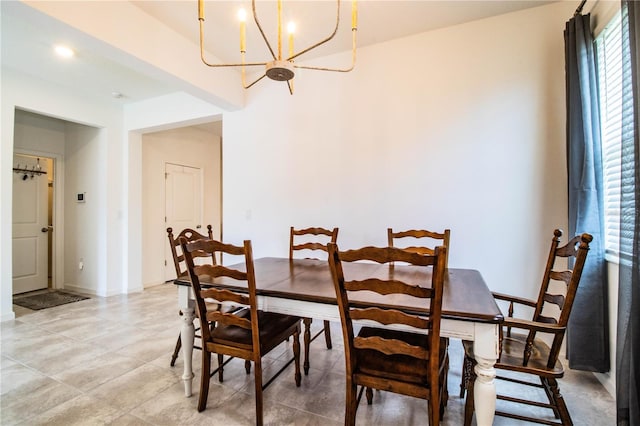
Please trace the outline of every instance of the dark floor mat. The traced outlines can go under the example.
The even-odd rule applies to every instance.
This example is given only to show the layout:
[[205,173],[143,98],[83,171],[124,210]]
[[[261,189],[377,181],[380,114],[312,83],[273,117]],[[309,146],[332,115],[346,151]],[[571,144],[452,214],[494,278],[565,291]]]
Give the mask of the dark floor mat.
[[89,297],[68,293],[61,291],[52,291],[44,293],[13,297],[13,304],[33,310],[39,310],[79,301],[82,300],[89,299]]

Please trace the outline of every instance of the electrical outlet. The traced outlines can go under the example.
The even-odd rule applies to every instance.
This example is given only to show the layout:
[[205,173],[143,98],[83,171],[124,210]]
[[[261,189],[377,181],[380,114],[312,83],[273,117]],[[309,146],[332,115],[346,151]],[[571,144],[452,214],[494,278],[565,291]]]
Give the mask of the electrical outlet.
[[83,270],[84,266],[84,264],[83,259],[80,259],[78,266],[79,270]]

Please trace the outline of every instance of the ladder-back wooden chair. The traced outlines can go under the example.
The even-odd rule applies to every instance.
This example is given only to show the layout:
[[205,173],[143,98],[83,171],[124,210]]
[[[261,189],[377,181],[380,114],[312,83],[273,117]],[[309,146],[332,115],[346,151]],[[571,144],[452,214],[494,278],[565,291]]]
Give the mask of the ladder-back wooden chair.
[[[365,387],[392,392],[428,400],[429,425],[438,425],[444,410],[445,399],[443,394],[447,375],[447,340],[440,337],[440,330],[443,290],[446,268],[446,247],[436,247],[434,255],[423,255],[389,247],[385,248],[367,247],[357,250],[339,251],[336,244],[329,243],[329,261],[335,286],[343,331],[346,366],[346,394],[345,425],[354,425],[358,403]],[[406,313],[393,308],[393,301],[399,294],[424,300],[424,306],[429,308],[428,314],[420,315]],[[370,261],[389,265],[385,273],[369,277],[361,270],[350,269],[356,279],[345,277],[346,268],[357,268],[357,261]],[[363,307],[352,301],[352,294],[362,291],[373,292],[384,297],[385,301],[374,307]],[[363,326],[356,336],[353,321],[368,320],[384,325],[401,325],[423,330],[423,333],[403,331],[381,327]],[[406,273],[400,274],[397,268],[414,268]],[[423,278],[417,283],[419,268],[423,268]],[[431,276],[425,273],[426,266],[431,268]],[[392,262],[403,262],[403,266],[394,266]],[[358,385],[362,389],[357,396]],[[413,282],[406,282],[409,277]]]
[[[188,228],[183,229],[177,236],[174,236],[172,227],[168,227],[167,231],[169,243],[175,268],[177,278],[183,278],[188,276],[187,266],[186,268],[185,258],[180,245],[180,238],[184,238],[188,241],[195,241],[201,239],[213,239],[212,225],[207,225],[207,237],[192,229]],[[181,337],[179,333],[176,343],[174,351],[172,356],[170,365],[174,366],[181,348]],[[194,257],[199,257],[202,261],[210,262],[215,265],[216,263],[216,258],[204,253],[194,253]],[[194,346],[197,350],[201,347]],[[183,315],[181,311],[179,315]]]
[[[495,378],[526,386],[531,386],[543,389],[549,402],[525,400],[521,397],[525,392],[513,396],[497,395],[497,399],[551,409],[555,418],[560,422],[540,416],[534,417],[496,410],[496,415],[520,420],[525,420],[537,423],[571,425],[572,421],[565,402],[559,390],[557,379],[562,378],[565,372],[559,358],[559,354],[589,248],[592,236],[586,233],[574,237],[565,246],[559,246],[562,231],[555,229],[554,234],[537,301],[493,292],[495,300],[508,302],[508,315],[501,330],[501,353],[495,367],[499,374],[501,370],[522,374],[510,374],[509,377],[500,374]],[[465,408],[465,425],[471,425],[474,410],[473,389],[475,378],[472,342],[463,342],[465,350],[460,397],[467,393]],[[534,311],[531,319],[514,318],[514,304]],[[569,270],[565,261],[557,262],[562,259],[573,259],[573,267]],[[540,383],[526,379],[536,377]],[[544,341],[551,341],[551,347]]]
[[[289,259],[293,259],[295,251],[301,251],[307,254],[322,251],[324,259],[328,256],[326,243],[332,242],[336,244],[339,228],[328,229],[317,227],[302,229],[295,229],[291,226],[290,232]],[[306,376],[310,367],[309,357],[310,343],[320,335],[324,333],[326,345],[327,349],[332,349],[332,344],[330,326],[330,322],[325,320],[323,325],[323,329],[311,337],[310,327],[312,322],[312,318],[302,318],[305,326],[304,337],[304,371]],[[312,258],[317,259],[317,255]]]
[[[391,228],[387,228],[387,234],[389,247],[395,247],[419,254],[432,255],[434,254],[436,246],[442,246],[446,248],[445,264],[448,269],[448,260],[450,249],[450,229],[446,229],[442,232],[431,231],[422,229],[418,230],[395,231]],[[448,393],[447,382],[445,379],[445,391],[443,392],[445,396],[445,406],[448,400]],[[367,389],[367,399],[369,404],[371,404],[372,397],[369,389]],[[448,372],[450,366],[446,365],[446,371]]]
[[433,255],[435,246],[443,246],[447,248],[447,253],[446,264],[448,268],[448,254],[450,250],[450,229],[446,229],[442,232],[437,232],[426,230],[411,230],[394,232],[392,228],[387,228],[388,243],[389,247],[395,247],[402,248],[406,250],[421,254]]
[[[223,355],[242,358],[254,362],[256,425],[263,425],[263,390],[290,364],[287,364],[263,385],[262,370],[262,357],[292,336],[295,371],[294,375],[296,386],[300,386],[301,381],[300,364],[300,349],[299,338],[301,317],[260,311],[257,308],[256,286],[251,241],[245,240],[243,246],[237,246],[213,240],[200,240],[188,243],[186,239],[182,239],[182,246],[196,302],[199,317],[208,323],[215,324],[212,328],[202,326],[202,362],[200,392],[197,411],[204,411],[207,403],[210,379],[215,372],[210,373],[211,353],[218,354],[218,376],[222,382]],[[233,256],[242,256],[245,264],[238,270],[226,266],[209,264],[195,265],[191,254],[204,252],[211,255],[218,252]],[[205,299],[213,299],[223,304],[230,303],[236,306],[244,306],[245,309],[228,312],[221,310],[211,310]],[[206,277],[208,283],[228,284],[237,287],[246,285],[246,291],[241,292],[222,287],[204,286],[200,279]]]

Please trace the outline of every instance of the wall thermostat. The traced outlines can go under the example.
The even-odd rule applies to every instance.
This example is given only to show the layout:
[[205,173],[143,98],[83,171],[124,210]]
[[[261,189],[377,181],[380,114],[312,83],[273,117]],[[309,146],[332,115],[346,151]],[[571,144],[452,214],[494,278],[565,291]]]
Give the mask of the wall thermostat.
[[77,196],[77,202],[80,203],[84,203],[85,201],[85,193],[78,193]]

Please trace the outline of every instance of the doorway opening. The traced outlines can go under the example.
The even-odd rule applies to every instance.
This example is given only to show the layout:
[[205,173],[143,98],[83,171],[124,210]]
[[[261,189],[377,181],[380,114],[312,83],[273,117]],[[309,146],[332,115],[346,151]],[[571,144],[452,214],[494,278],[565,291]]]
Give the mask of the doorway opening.
[[145,219],[142,224],[142,250],[145,254],[142,260],[142,280],[143,288],[162,284],[175,278],[175,268],[167,237],[167,227],[172,227],[175,235],[179,234],[184,228],[190,228],[199,232],[212,224],[214,238],[221,239],[222,217],[222,121],[216,121],[144,133],[142,137],[142,187],[146,189],[142,194],[142,215]]

